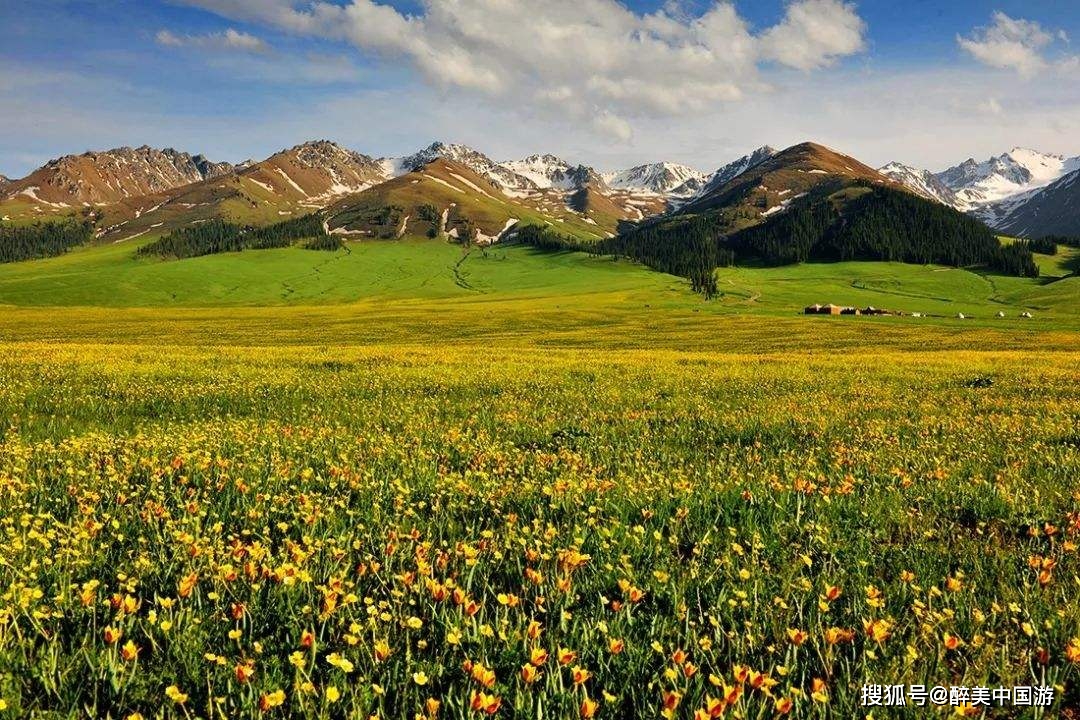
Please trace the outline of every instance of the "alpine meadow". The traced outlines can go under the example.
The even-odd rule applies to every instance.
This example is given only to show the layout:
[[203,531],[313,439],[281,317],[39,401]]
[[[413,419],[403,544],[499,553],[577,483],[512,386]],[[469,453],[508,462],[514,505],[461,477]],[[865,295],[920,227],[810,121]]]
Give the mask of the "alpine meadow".
[[1077,9],[968,0],[896,8],[882,0],[785,0],[682,3],[645,0],[118,0],[114,4],[59,0],[0,9],[1,144],[0,225],[0,718],[116,720],[889,719],[952,717],[1080,720],[1080,97],[1075,86]]

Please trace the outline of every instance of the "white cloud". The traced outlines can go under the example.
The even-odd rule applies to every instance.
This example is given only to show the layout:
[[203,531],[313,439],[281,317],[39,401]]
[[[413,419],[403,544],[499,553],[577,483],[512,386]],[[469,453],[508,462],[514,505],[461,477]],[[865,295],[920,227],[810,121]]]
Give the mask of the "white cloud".
[[209,50],[222,50],[255,53],[266,53],[270,52],[270,46],[263,40],[253,35],[230,28],[221,33],[213,33],[202,35],[178,35],[166,29],[160,30],[155,37],[157,44],[172,48],[184,48],[188,47]]
[[1025,76],[1030,76],[1050,66],[1050,62],[1045,55],[1047,48],[1057,40],[1068,42],[1068,37],[1062,30],[1056,34],[1043,28],[1040,23],[1023,19],[1015,19],[999,11],[993,14],[993,24],[987,27],[977,28],[969,37],[957,36],[959,46],[980,62],[991,67],[1016,71]]
[[866,26],[851,4],[837,0],[800,0],[788,6],[786,17],[782,22],[765,32],[761,39],[764,56],[793,68],[810,71],[834,64],[838,58],[858,53],[864,49],[864,37]]
[[180,0],[236,20],[265,24],[290,33],[350,43],[361,50],[393,60],[404,59],[437,89],[470,91],[498,102],[533,98],[536,111],[565,116],[621,138],[628,137],[631,119],[698,112],[763,91],[767,87],[759,77],[759,65],[770,62],[804,71],[825,67],[864,48],[865,25],[851,4],[838,0],[792,0],[781,23],[755,35],[729,0],[715,0],[703,14],[692,15],[677,1],[652,14],[637,14],[614,0],[423,0],[423,12],[412,16],[371,0],[353,0],[347,5],[286,0]]

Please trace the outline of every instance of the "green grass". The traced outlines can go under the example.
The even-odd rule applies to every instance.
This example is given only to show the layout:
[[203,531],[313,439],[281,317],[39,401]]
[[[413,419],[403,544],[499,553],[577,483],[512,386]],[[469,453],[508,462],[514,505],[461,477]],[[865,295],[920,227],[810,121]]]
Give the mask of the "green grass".
[[[60,258],[0,266],[0,337],[15,340],[69,339],[84,342],[147,342],[193,344],[280,344],[416,342],[468,343],[484,341],[546,347],[720,349],[769,353],[793,347],[829,351],[841,348],[956,349],[1080,348],[1080,277],[1017,279],[953,269],[884,263],[845,263],[719,270],[721,297],[709,303],[690,292],[687,282],[622,261],[576,253],[547,253],[524,247],[498,247],[466,253],[454,243],[424,239],[348,242],[346,251],[318,254],[300,248],[232,253],[180,261],[133,258],[138,244],[152,240],[152,234],[133,242],[80,249]],[[802,308],[818,301],[929,313],[938,317],[827,318],[802,316]],[[1024,309],[1035,313],[1034,321],[1017,317]],[[958,311],[974,319],[957,320]]]
[[[576,718],[586,697],[599,701],[598,720],[659,717],[667,693],[679,693],[681,719],[719,695],[732,699],[724,717],[841,720],[864,716],[859,700],[863,683],[983,686],[1054,685],[1058,703],[1041,716],[1001,712],[991,717],[1066,718],[1080,697],[1080,627],[1075,598],[1080,565],[1077,353],[806,353],[802,343],[773,356],[733,354],[722,327],[714,333],[719,352],[522,349],[491,341],[450,347],[424,340],[441,318],[429,312],[429,325],[408,328],[417,344],[281,348],[172,346],[142,339],[108,346],[0,342],[0,669],[5,717],[285,718],[410,718],[434,697],[442,720],[488,718],[470,709],[479,691],[499,699],[497,718]],[[551,656],[532,685],[520,678],[537,647]],[[263,329],[234,314],[231,325],[250,343],[260,342]],[[740,679],[741,665],[776,682],[769,694]],[[480,662],[496,674],[483,687],[461,668]],[[562,647],[577,654],[565,667],[555,659]],[[874,717],[922,718],[917,710]],[[591,674],[575,687],[575,666]]]
[[410,299],[471,299],[479,295],[538,296],[555,297],[585,293],[632,293],[662,297],[673,287],[681,286],[681,281],[631,264],[577,254],[543,253],[529,248],[515,247],[465,251],[459,245],[436,240],[407,239],[400,241],[349,242],[344,250],[333,253],[312,253],[299,247],[220,254],[177,261],[134,258],[135,244],[125,243],[82,249],[47,261],[0,265],[0,304],[41,306],[72,305],[123,307],[311,304],[342,303],[381,298]]
[[[173,262],[133,258],[137,242],[83,248],[59,258],[0,266],[0,694],[11,717],[369,717],[413,717],[429,697],[441,701],[440,719],[471,720],[478,685],[461,667],[481,662],[498,676],[484,692],[500,699],[499,717],[578,717],[586,697],[602,702],[597,718],[658,717],[667,691],[681,693],[680,718],[739,681],[733,666],[747,665],[777,681],[771,696],[746,686],[724,717],[856,718],[862,683],[1058,685],[1058,709],[1080,703],[1076,593],[1079,571],[1078,279],[1053,276],[1070,258],[1040,259],[1049,276],[1031,281],[943,268],[877,263],[844,263],[720,271],[722,298],[706,303],[680,279],[607,258],[513,247],[472,250],[432,240],[350,242],[336,254],[290,249],[226,254]],[[942,314],[940,318],[802,316],[803,304],[827,301]],[[519,679],[534,647],[577,652],[572,666],[549,660],[535,685]],[[450,581],[475,603],[475,614],[433,593]],[[593,675],[574,688],[574,663]],[[1042,308],[1030,322],[1014,317],[1026,307]],[[543,632],[525,642],[534,618]],[[820,677],[826,694],[808,697]]]

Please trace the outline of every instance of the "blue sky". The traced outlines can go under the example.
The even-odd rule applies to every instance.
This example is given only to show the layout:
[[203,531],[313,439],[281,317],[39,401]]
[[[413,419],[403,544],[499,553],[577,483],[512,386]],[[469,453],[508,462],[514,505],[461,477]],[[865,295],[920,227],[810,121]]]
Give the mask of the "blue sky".
[[[359,0],[347,11],[343,0],[312,13],[309,2],[282,0],[43,0],[0,5],[0,172],[16,178],[59,154],[124,145],[171,146],[231,161],[261,157],[304,140],[325,137],[374,156],[408,153],[435,139],[466,142],[499,159],[547,151],[606,169],[668,158],[710,170],[764,143],[780,146],[815,139],[876,165],[896,159],[937,170],[971,156],[982,158],[1018,145],[1077,156],[1080,149],[1080,8],[1073,3],[963,0],[952,1],[735,0],[733,12],[711,1],[487,0],[377,2]],[[634,43],[641,33],[651,37],[647,50]]]

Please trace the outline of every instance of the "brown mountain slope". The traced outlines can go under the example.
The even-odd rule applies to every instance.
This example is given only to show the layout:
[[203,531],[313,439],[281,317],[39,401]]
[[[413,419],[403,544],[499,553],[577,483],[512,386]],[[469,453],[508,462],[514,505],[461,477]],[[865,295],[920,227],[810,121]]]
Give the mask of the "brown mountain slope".
[[332,233],[348,236],[393,239],[404,236],[455,237],[462,240],[467,236],[481,243],[493,241],[518,223],[556,227],[561,232],[589,241],[600,240],[614,229],[613,222],[606,226],[587,209],[585,213],[576,212],[561,202],[543,206],[531,199],[510,197],[501,192],[497,184],[460,163],[440,157],[411,172],[339,200],[326,209],[327,227]]
[[328,141],[311,141],[280,152],[261,162],[253,164],[237,172],[189,185],[167,193],[150,195],[125,201],[109,207],[106,214],[105,229],[100,235],[115,240],[133,239],[154,232],[162,233],[181,226],[217,217],[244,224],[263,225],[306,214],[327,206],[342,196],[369,188],[385,179],[381,166],[369,157],[348,150]]
[[202,157],[170,149],[160,150],[144,146],[137,148],[124,147],[106,151],[65,156],[51,161],[25,178],[11,183],[3,189],[3,199],[23,202],[47,212],[66,207],[109,204],[136,197],[154,194],[231,173],[233,169],[228,163],[213,163]]
[[792,146],[680,208],[679,214],[687,214],[724,209],[729,211],[738,224],[753,224],[763,218],[780,211],[793,201],[811,194],[823,193],[827,194],[857,182],[869,183],[902,189],[901,185],[859,161],[818,144],[809,142]]

